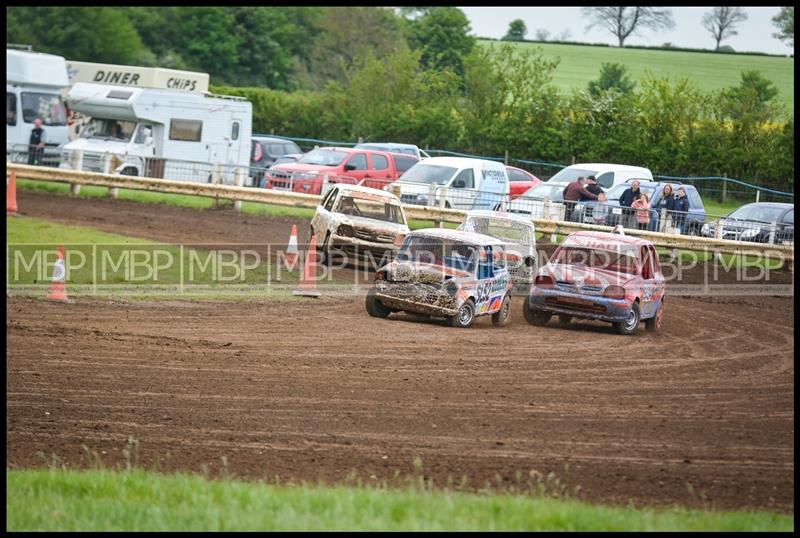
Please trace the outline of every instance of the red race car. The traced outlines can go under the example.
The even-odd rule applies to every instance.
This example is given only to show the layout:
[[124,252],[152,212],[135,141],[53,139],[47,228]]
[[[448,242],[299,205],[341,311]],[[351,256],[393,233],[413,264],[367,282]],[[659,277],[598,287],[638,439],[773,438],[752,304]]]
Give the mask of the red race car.
[[530,188],[539,184],[542,181],[526,170],[511,166],[506,166],[507,174],[509,179],[510,197],[512,200],[520,196]]
[[654,245],[649,240],[613,233],[580,231],[569,235],[553,254],[546,266],[539,270],[523,307],[524,318],[532,325],[545,326],[553,315],[558,315],[560,324],[568,324],[573,317],[609,321],[620,334],[631,335],[637,331],[640,321],[644,319],[647,331],[657,331],[662,325],[665,281]]

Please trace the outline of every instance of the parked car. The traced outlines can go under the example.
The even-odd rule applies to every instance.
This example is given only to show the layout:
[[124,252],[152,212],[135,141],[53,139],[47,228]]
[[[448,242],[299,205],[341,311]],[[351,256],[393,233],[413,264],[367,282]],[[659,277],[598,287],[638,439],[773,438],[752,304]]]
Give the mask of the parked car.
[[370,142],[358,144],[353,149],[366,149],[412,155],[418,160],[431,157],[431,156],[414,144]]
[[722,226],[721,238],[725,239],[769,243],[771,236],[776,244],[793,242],[794,231],[793,212],[793,204],[785,203],[771,203],[764,202],[747,204],[735,210],[725,217],[716,221],[704,224],[701,229],[701,235],[708,237],[716,237],[718,226]]
[[[670,222],[679,220],[683,223],[681,233],[685,235],[700,235],[702,227],[706,220],[706,215],[701,196],[694,185],[681,185],[665,182],[650,182],[640,181],[640,190],[647,195],[651,206],[650,219],[646,228],[651,231],[661,231],[661,212],[658,208],[661,201],[661,195],[665,185],[670,184],[675,192],[680,186],[685,189],[689,207],[688,211],[685,215],[669,214]],[[631,187],[629,183],[617,185],[606,192],[608,200],[605,205],[607,206],[607,215],[604,220],[605,225],[612,226],[619,224],[626,226],[631,226],[633,210],[620,207],[619,200],[624,191]],[[573,220],[588,222],[593,222],[593,209],[598,203],[594,201],[585,201],[576,205]]]
[[442,205],[446,208],[469,210],[474,209],[498,209],[502,207],[509,194],[508,178],[504,165],[494,161],[482,159],[458,157],[432,157],[417,163],[403,174],[394,182],[388,185],[386,189],[398,196],[404,204],[429,205]]
[[380,189],[396,179],[403,173],[401,169],[407,164],[408,160],[414,158],[409,155],[401,155],[380,151],[333,147],[324,147],[315,149],[303,155],[297,162],[277,165],[265,171],[266,188],[271,188],[311,194],[323,194],[323,180],[327,176],[329,184],[343,183],[348,184],[358,184],[368,187]]
[[527,292],[533,280],[533,276],[538,268],[535,229],[533,224],[529,218],[502,212],[479,210],[468,211],[463,222],[459,225],[458,230],[484,234],[502,241],[506,252],[507,266],[516,289],[523,289]]
[[288,155],[302,155],[303,151],[297,144],[290,140],[274,137],[269,137],[253,136],[251,145],[250,176],[253,186],[256,187],[263,177],[265,170],[274,164],[278,158]]
[[[545,182],[541,182],[526,191],[511,201],[505,210],[512,213],[530,216],[532,218],[551,218],[559,220],[563,219],[564,215],[563,192],[567,184]],[[548,216],[545,216],[545,200],[552,202]]]
[[394,312],[403,311],[420,316],[444,317],[452,327],[470,327],[478,315],[491,315],[494,325],[504,325],[509,319],[513,283],[508,272],[503,242],[489,236],[463,231],[434,228],[414,231],[407,235],[394,261],[380,268],[375,277],[374,286],[366,295],[366,309],[370,316],[384,318]]
[[518,197],[531,188],[541,183],[541,180],[526,170],[511,166],[506,166],[506,169],[509,180],[510,194],[510,199],[512,200]]
[[553,315],[558,315],[560,324],[567,325],[574,317],[611,322],[618,333],[626,335],[636,334],[640,321],[644,320],[647,331],[656,331],[661,328],[663,321],[665,281],[654,244],[644,239],[612,233],[580,231],[569,235],[555,251],[546,265],[540,268],[523,306],[524,318],[532,325],[545,326]]
[[635,179],[643,181],[653,181],[653,177],[651,171],[647,168],[635,166],[606,163],[580,163],[568,166],[561,170],[548,180],[547,183],[569,183],[582,176],[587,177],[592,175],[596,177],[598,184],[606,190],[616,185]]
[[320,203],[311,222],[311,235],[316,235],[323,260],[327,263],[331,263],[334,257],[342,258],[346,265],[357,265],[377,261],[371,269],[376,269],[392,259],[396,250],[409,230],[405,214],[398,198],[386,191],[359,186],[342,184],[333,186]]

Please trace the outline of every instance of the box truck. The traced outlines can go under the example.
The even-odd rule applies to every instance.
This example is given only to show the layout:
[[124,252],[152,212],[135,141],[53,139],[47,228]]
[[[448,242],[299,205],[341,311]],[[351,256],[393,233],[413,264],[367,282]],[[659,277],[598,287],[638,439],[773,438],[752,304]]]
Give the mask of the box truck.
[[61,167],[73,169],[178,180],[234,184],[236,167],[246,177],[250,159],[252,119],[252,104],[244,98],[207,94],[199,94],[178,90],[126,87],[77,82],[73,85],[66,97],[67,107],[91,118],[77,139],[62,146]]

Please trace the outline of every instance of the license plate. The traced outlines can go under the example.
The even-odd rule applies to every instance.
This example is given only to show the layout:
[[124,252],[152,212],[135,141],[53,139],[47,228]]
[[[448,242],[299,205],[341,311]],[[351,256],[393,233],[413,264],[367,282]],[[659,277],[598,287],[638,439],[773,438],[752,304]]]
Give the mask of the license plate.
[[621,208],[613,208],[612,210],[612,214],[621,215],[622,213],[622,212]]
[[561,302],[578,305],[585,306],[589,306],[593,304],[592,301],[580,298],[568,297],[562,297],[558,299]]

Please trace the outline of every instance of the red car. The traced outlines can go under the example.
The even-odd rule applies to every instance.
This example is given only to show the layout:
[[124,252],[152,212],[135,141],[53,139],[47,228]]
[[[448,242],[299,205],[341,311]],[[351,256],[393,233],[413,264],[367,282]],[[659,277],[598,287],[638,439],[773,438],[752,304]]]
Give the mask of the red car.
[[613,233],[580,231],[569,235],[553,254],[546,266],[540,268],[523,306],[524,318],[533,325],[544,327],[553,315],[558,315],[560,323],[568,324],[572,317],[609,321],[620,334],[630,335],[637,331],[640,321],[644,319],[647,331],[657,331],[662,325],[665,281],[654,245],[649,241],[640,238]]
[[541,183],[541,180],[526,170],[511,166],[506,166],[507,174],[509,179],[510,195],[511,200],[512,200],[520,196],[530,188]]
[[321,194],[324,177],[327,175],[329,183],[340,183],[361,185],[367,187],[381,189],[386,185],[394,181],[406,170],[418,162],[417,158],[410,155],[398,154],[381,151],[334,147],[325,147],[315,149],[305,154],[296,162],[276,165],[265,172],[265,187],[311,194]]

